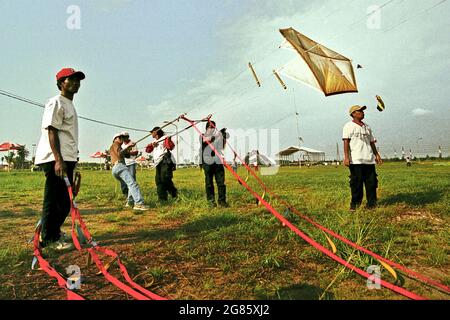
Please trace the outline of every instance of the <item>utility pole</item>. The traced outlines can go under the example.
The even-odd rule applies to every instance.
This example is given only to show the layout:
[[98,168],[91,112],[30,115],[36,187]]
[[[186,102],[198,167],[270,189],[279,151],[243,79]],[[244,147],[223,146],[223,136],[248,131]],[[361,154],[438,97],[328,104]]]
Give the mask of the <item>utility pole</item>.
[[[301,147],[301,142],[303,142],[303,140],[300,136],[299,129],[299,113],[296,106],[295,93],[294,88],[292,89],[294,101],[294,105],[296,117],[296,124],[297,134],[298,144],[299,150]],[[299,167],[301,167],[301,161],[300,154],[301,156],[301,151],[299,151]]]
[[418,137],[416,142],[417,144],[417,153],[418,161],[420,164],[420,159],[419,148],[419,144],[418,144],[420,140],[424,140],[420,137]]
[[336,159],[337,162],[340,162],[340,156],[339,147],[339,143],[336,143],[337,150]]
[[177,166],[179,163],[179,151],[178,153],[179,147],[179,143],[178,130],[178,126],[176,124],[172,123],[171,123],[168,121],[164,121],[164,123],[170,124],[174,126],[175,126],[176,130],[176,150],[177,148],[176,160]]
[[32,162],[31,166],[33,166],[35,161],[35,150],[36,144],[32,144],[33,149],[32,154]]
[[[297,122],[297,130],[298,146],[300,150],[301,148],[301,142],[303,142],[303,140],[300,136],[299,131],[299,114],[300,113],[296,112]],[[301,159],[299,155],[299,165],[301,168]],[[299,151],[300,153],[301,155],[301,151]]]

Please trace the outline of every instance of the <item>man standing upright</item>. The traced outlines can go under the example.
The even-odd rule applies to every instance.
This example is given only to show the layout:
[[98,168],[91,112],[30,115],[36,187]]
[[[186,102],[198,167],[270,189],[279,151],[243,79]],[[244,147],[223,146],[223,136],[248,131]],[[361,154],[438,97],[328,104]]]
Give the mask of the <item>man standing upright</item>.
[[78,117],[73,102],[74,95],[78,92],[81,80],[85,79],[85,73],[69,68],[63,68],[56,75],[57,84],[60,94],[50,99],[45,106],[41,129],[41,135],[36,153],[35,164],[43,168],[46,178],[41,221],[41,234],[40,243],[42,247],[55,243],[55,249],[62,250],[71,248],[71,244],[65,242],[61,237],[62,233],[60,229],[69,213],[71,206],[68,191],[63,177],[67,176],[73,186],[73,174],[78,158]]
[[378,181],[375,168],[375,164],[382,164],[382,160],[375,145],[376,141],[373,135],[371,128],[363,122],[365,106],[354,105],[350,108],[349,113],[354,120],[347,123],[343,129],[344,153],[344,164],[350,168],[350,184],[352,197],[350,206],[350,210],[353,211],[361,205],[363,197],[363,188],[365,184],[367,203],[367,208],[375,208],[377,204],[377,193]]
[[215,201],[214,178],[215,178],[218,190],[218,202],[221,207],[230,207],[226,201],[225,169],[220,159],[205,140],[211,143],[219,154],[224,157],[223,151],[225,146],[225,140],[222,132],[217,129],[214,121],[208,121],[206,125],[206,130],[204,135],[204,139],[200,137],[201,148],[200,153],[201,168],[203,169],[205,176],[205,188],[207,200],[211,208],[217,206]]

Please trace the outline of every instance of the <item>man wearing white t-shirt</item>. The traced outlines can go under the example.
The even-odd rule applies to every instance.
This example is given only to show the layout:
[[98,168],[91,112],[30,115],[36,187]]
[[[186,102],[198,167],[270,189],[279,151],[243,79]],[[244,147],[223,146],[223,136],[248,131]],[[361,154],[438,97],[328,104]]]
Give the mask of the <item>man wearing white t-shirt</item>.
[[173,182],[173,173],[176,169],[176,164],[171,152],[175,146],[170,137],[166,135],[160,127],[154,127],[151,132],[154,141],[146,146],[146,153],[153,153],[154,165],[156,169],[155,176],[155,181],[157,188],[158,199],[161,204],[165,204],[168,199],[168,194],[170,194],[174,199],[178,197],[178,191]]
[[73,184],[73,174],[78,158],[78,117],[73,102],[74,95],[78,92],[81,80],[85,79],[84,73],[70,68],[65,68],[56,73],[57,88],[61,91],[60,95],[50,98],[45,107],[42,121],[41,134],[36,153],[35,164],[43,168],[46,178],[41,221],[41,246],[44,247],[52,243],[56,243],[55,249],[70,249],[70,244],[64,242],[61,238],[61,228],[71,208],[70,200],[67,188],[63,177],[67,176],[71,184]]
[[226,194],[225,171],[224,165],[219,157],[210,145],[210,143],[223,159],[224,157],[224,150],[225,146],[224,129],[218,130],[214,121],[208,121],[206,124],[205,133],[200,138],[200,153],[199,157],[201,168],[203,169],[205,177],[205,188],[206,196],[209,206],[212,208],[217,206],[215,198],[214,178],[216,182],[218,191],[218,202],[220,207],[230,207],[226,200]]
[[377,173],[376,175],[375,164],[382,164],[382,159],[375,146],[376,140],[373,135],[371,128],[363,122],[365,106],[354,105],[350,108],[349,113],[353,120],[347,123],[343,129],[344,153],[344,164],[350,168],[350,184],[352,196],[350,210],[354,210],[361,205],[363,197],[363,190],[364,184],[366,190],[367,208],[375,208],[377,204],[377,197],[376,190],[378,186]]

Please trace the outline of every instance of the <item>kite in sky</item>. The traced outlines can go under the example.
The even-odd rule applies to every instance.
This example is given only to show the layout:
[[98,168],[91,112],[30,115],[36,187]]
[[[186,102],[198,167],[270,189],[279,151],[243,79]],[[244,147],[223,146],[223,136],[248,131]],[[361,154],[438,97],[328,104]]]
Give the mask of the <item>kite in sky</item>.
[[294,80],[299,81],[316,89],[328,96],[346,93],[358,92],[355,76],[351,60],[336,52],[320,44],[300,33],[292,28],[287,29],[280,29],[280,32],[286,40],[286,45],[282,46],[295,50],[298,55],[298,57],[290,62],[278,71],[285,76]]

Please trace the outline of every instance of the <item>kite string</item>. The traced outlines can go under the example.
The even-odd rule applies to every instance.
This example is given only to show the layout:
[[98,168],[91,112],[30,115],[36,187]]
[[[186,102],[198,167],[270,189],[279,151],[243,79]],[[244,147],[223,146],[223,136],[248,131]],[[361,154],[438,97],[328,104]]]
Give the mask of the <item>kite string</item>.
[[[0,90],[0,95],[1,95],[14,99],[33,105],[37,106],[41,108],[45,108],[45,105],[34,101],[9,92],[4,90]],[[82,116],[77,116],[81,119],[100,124],[113,127],[130,130],[134,131],[145,132],[149,132],[149,130],[135,128],[123,126],[105,122],[103,121],[93,119]]]
[[448,0],[441,0],[441,1],[426,9],[414,15],[412,15],[408,18],[405,19],[399,23],[388,28],[382,31],[385,32],[385,33],[390,31],[403,24],[412,19],[422,15],[430,11],[446,2]]
[[[428,12],[447,1],[448,0],[441,0],[441,1],[422,11],[410,16],[410,17],[405,19],[399,23],[385,29],[381,31],[385,33],[386,33],[392,30],[410,20],[417,17],[422,15]],[[369,16],[373,14],[378,10],[380,10],[395,0],[391,0],[375,9],[366,15]],[[357,21],[356,21],[347,27],[350,27],[354,25],[359,22],[363,21],[362,19]],[[357,42],[353,42],[353,45],[347,47],[346,49],[352,48],[356,46]],[[341,34],[336,37],[344,36],[343,35],[345,34]]]
[[[378,10],[380,10],[393,2],[397,0],[389,0],[369,13],[367,13],[364,18],[365,19],[360,19],[356,20],[352,23],[344,28],[345,30],[366,19],[366,17],[367,17],[373,14]],[[342,32],[342,33],[335,35],[327,39],[331,40],[335,39],[347,34],[347,33]],[[319,43],[317,43],[305,51],[305,53],[309,53],[309,52],[322,44]]]

